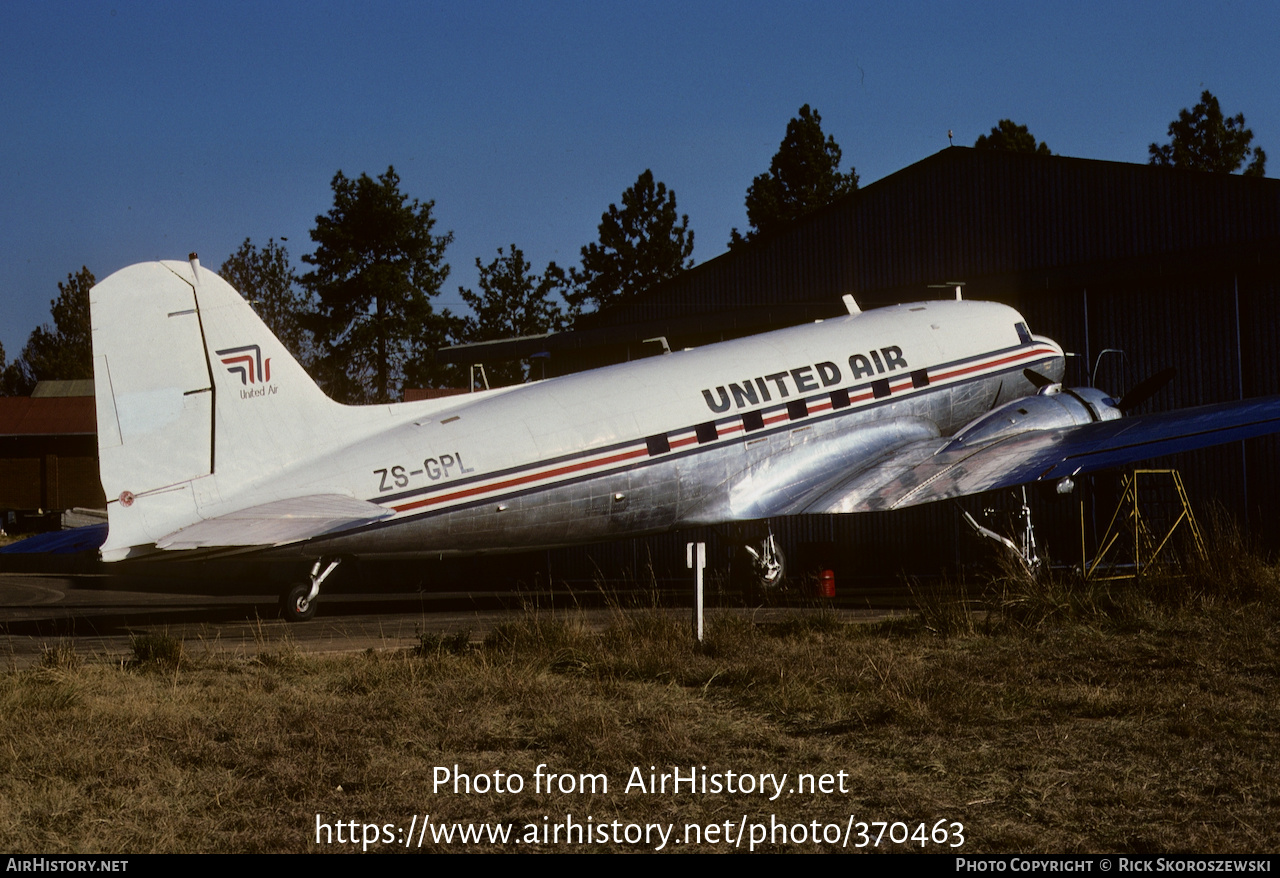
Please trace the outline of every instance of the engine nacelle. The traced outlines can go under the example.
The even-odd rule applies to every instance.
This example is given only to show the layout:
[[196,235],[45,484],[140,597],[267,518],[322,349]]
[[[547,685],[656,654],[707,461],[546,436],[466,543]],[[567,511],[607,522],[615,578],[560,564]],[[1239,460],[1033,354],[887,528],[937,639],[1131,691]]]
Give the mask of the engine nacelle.
[[1001,406],[978,418],[960,430],[946,449],[979,446],[1026,432],[1062,428],[1115,419],[1122,417],[1115,400],[1096,388],[1067,388],[1054,384],[1042,388],[1037,395],[1019,399]]

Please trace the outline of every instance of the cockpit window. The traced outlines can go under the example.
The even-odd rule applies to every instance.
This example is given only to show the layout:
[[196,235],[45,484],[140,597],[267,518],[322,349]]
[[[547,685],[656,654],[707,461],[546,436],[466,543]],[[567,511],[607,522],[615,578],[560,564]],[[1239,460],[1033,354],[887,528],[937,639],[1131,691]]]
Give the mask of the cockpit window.
[[1031,344],[1033,340],[1026,323],[1019,322],[1014,325],[1021,344]]

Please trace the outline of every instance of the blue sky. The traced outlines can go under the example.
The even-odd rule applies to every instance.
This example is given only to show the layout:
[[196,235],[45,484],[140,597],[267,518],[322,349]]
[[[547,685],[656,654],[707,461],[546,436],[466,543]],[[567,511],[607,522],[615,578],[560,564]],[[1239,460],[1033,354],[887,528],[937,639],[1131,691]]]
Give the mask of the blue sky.
[[600,216],[647,167],[673,190],[696,235],[694,257],[700,263],[723,252],[732,227],[746,227],[744,195],[754,176],[766,170],[790,119],[805,102],[815,107],[865,185],[947,147],[948,128],[966,146],[1006,116],[1026,125],[1057,154],[1144,163],[1149,142],[1165,142],[1168,123],[1209,88],[1229,114],[1241,112],[1280,173],[1280,3],[885,3],[550,2],[68,3],[7,0],[0,8],[0,167],[0,344],[14,358],[37,323],[47,322],[57,283],[86,264],[100,279],[131,263],[199,252],[204,265],[216,268],[245,239],[283,238],[299,266],[316,216],[330,209],[333,173],[377,175],[394,164],[407,195],[435,202],[436,229],[456,235],[446,255],[453,271],[439,302],[460,311],[459,285],[475,286],[475,258],[490,261],[499,246],[517,244],[538,270],[550,259],[568,266],[596,235]]

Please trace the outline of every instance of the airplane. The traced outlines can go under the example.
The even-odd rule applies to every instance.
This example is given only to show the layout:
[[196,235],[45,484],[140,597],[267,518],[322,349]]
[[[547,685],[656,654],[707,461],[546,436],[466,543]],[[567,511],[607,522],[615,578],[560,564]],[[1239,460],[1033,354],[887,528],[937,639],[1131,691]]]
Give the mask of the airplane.
[[[750,523],[784,515],[887,510],[1039,481],[1066,491],[1078,475],[1161,455],[1280,431],[1280,396],[1139,417],[1123,416],[1164,381],[1146,382],[1119,402],[1096,388],[1064,388],[1065,355],[1058,343],[1032,333],[1017,310],[993,302],[934,300],[861,311],[852,296],[844,296],[847,313],[836,318],[522,385],[410,403],[350,406],[329,400],[233,287],[191,257],[186,261],[147,262],[124,268],[97,284],[90,295],[101,480],[108,500],[108,533],[99,551],[103,561],[250,552],[311,567],[281,598],[286,619],[312,618],[323,583],[344,558],[434,557],[567,546],[708,525]],[[751,549],[765,580],[781,575],[781,560],[771,533]]]

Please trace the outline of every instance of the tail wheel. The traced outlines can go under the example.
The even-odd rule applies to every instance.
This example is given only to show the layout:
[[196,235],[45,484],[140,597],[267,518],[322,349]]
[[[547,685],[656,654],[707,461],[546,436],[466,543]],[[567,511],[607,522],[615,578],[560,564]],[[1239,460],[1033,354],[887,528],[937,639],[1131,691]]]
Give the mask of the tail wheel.
[[329,558],[321,557],[316,560],[312,566],[309,574],[310,584],[297,584],[281,597],[281,615],[288,621],[307,621],[315,616],[321,586],[324,582],[342,562],[342,558],[338,557]]
[[309,584],[297,584],[281,596],[280,605],[280,613],[282,618],[289,622],[301,622],[310,620],[316,615],[318,604],[318,598],[310,598],[312,588]]

